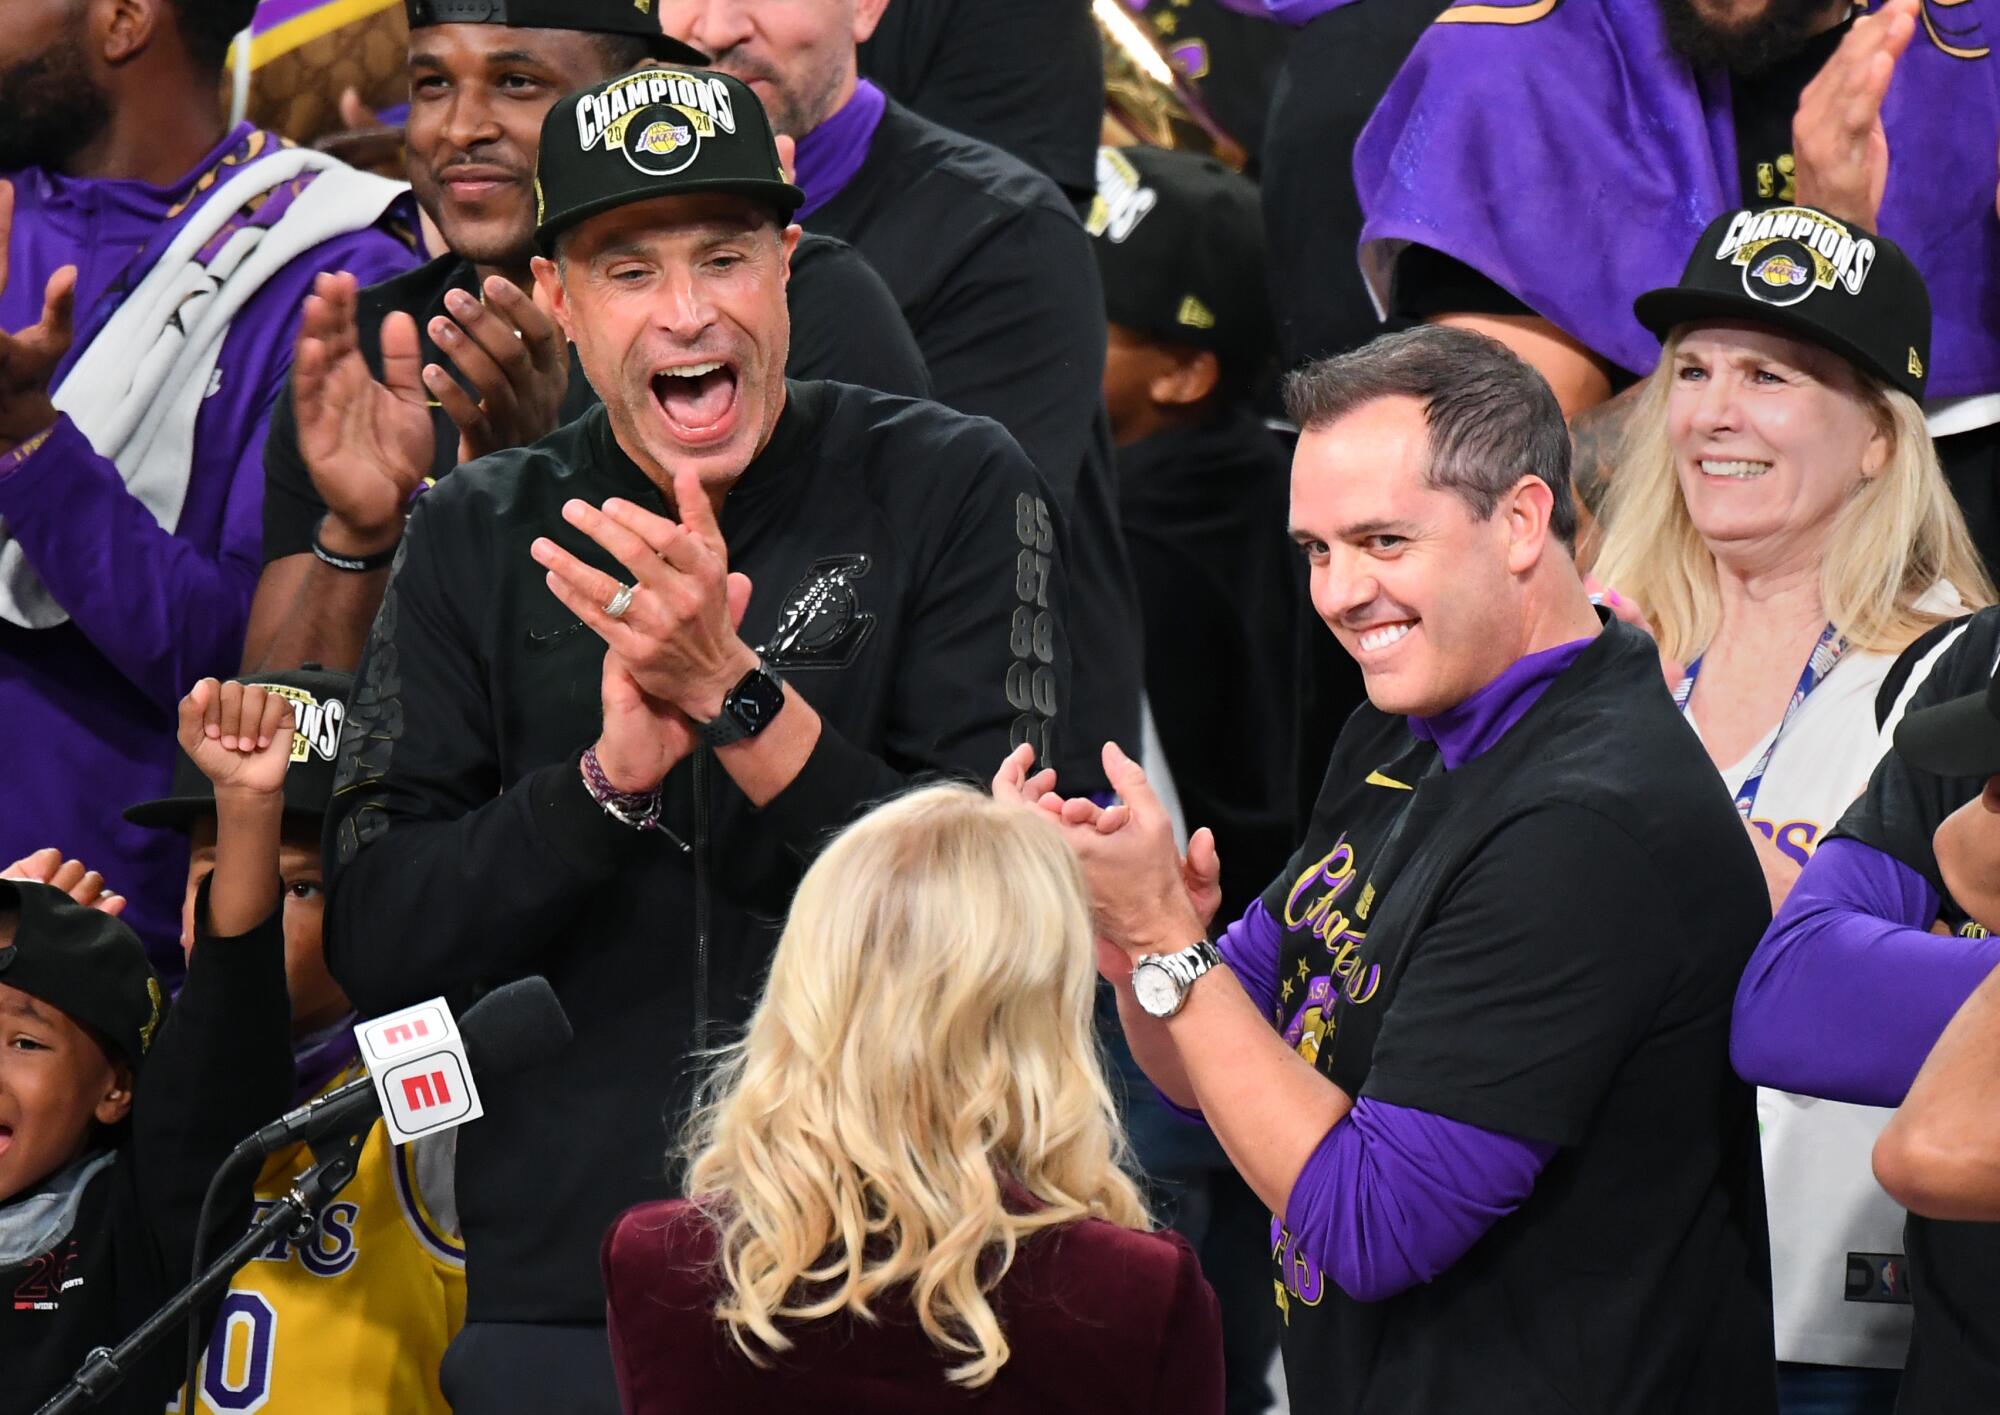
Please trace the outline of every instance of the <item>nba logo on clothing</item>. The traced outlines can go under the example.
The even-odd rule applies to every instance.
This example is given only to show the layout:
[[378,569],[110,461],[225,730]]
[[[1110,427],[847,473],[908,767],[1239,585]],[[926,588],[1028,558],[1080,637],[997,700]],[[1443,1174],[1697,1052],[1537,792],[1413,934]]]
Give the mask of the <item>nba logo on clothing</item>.
[[389,1139],[398,1146],[478,1118],[483,1113],[459,1031],[444,1000],[435,998],[355,1027],[363,1058],[380,1101]]

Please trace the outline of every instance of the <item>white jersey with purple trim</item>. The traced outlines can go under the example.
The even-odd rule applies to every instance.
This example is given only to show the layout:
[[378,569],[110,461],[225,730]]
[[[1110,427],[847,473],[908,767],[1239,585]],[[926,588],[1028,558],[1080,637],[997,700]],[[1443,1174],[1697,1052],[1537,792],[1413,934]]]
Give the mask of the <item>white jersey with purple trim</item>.
[[[322,1209],[320,1227],[309,1240],[281,1239],[238,1272],[223,1301],[217,1326],[200,1366],[198,1415],[449,1415],[436,1375],[445,1348],[465,1320],[465,1273],[452,1187],[455,1146],[451,1132],[401,1148],[392,1146],[379,1120],[367,1136],[354,1180]],[[255,1186],[260,1208],[278,1199],[313,1160],[302,1145],[270,1158]],[[356,1066],[332,1080],[328,1090],[362,1073]]]
[[[1772,1253],[1776,1351],[1779,1361],[1898,1369],[1904,1364],[1911,1326],[1903,1237],[1904,1211],[1875,1183],[1871,1162],[1873,1143],[1893,1111],[1758,1089],[1758,1106]],[[1959,631],[1954,630],[1916,662],[1879,730],[1876,724],[1876,698],[1898,655],[1850,650],[1799,708],[1777,743],[1755,801],[1751,825],[1801,866],[1864,789],[1911,697]],[[1733,796],[1769,744],[1768,735],[1721,774]],[[1941,613],[1956,613],[1957,593],[1940,586],[1921,602]]]

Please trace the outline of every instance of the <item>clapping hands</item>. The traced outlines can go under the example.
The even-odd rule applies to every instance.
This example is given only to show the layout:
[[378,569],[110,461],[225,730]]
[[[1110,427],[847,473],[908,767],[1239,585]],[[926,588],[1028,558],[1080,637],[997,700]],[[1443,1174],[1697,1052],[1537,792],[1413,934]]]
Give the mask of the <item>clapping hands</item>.
[[1082,797],[1064,798],[1057,794],[1054,770],[1033,771],[1034,749],[1024,743],[1005,760],[991,783],[995,799],[1038,811],[1063,834],[1083,865],[1098,932],[1098,970],[1114,983],[1128,976],[1136,956],[1186,947],[1206,931],[1221,903],[1219,856],[1212,833],[1204,827],[1194,832],[1185,855],[1177,848],[1170,819],[1140,767],[1113,742],[1102,750],[1107,777],[1122,800],[1106,807]]

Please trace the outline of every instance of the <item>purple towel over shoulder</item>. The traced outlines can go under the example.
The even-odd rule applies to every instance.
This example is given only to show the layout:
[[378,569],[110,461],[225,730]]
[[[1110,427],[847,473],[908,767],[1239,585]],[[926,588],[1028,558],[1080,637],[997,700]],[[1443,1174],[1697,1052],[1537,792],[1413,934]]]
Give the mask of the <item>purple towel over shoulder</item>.
[[[1360,261],[1379,302],[1386,300],[1394,255],[1406,243],[1420,243],[1473,266],[1599,354],[1638,374],[1652,368],[1660,345],[1631,315],[1636,295],[1675,282],[1706,223],[1742,202],[1727,77],[1695,70],[1669,48],[1657,0],[1460,0],[1426,31],[1356,144],[1353,170],[1365,218]],[[1914,260],[1930,287],[1935,321],[1930,397],[1948,398],[2000,391],[2000,219],[1995,213],[1996,148],[2000,148],[2000,60],[1990,50],[1999,0],[1925,1],[1925,17],[1893,77],[1883,111],[1892,159],[1880,225]]]

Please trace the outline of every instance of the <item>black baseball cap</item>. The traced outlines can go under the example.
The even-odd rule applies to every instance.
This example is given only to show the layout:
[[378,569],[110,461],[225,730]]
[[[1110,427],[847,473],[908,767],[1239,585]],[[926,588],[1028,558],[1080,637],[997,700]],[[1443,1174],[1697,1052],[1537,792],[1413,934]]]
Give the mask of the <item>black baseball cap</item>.
[[1710,224],[1691,256],[1678,286],[1650,291],[1636,299],[1633,310],[1640,323],[1663,339],[1675,325],[1709,319],[1742,319],[1767,324],[1834,350],[1891,386],[1922,400],[1930,354],[1932,314],[1926,286],[1916,266],[1895,243],[1812,208],[1795,206],[1735,211]]
[[62,890],[37,882],[0,878],[0,909],[16,908],[20,916],[12,941],[0,947],[0,982],[57,1009],[104,1040],[136,1067],[150,1047],[166,1005],[166,996],[136,934],[118,918],[77,904]]
[[668,196],[713,192],[741,194],[769,205],[786,222],[804,199],[804,193],[785,179],[766,112],[752,89],[734,77],[709,70],[645,66],[562,98],[545,116],[536,167],[537,245],[548,255],[558,235],[585,219],[623,205]]
[[[291,759],[284,781],[284,815],[321,819],[331,798],[338,749],[352,688],[352,677],[310,664],[296,670],[243,676],[234,681],[261,686],[294,703],[294,733]],[[134,805],[123,811],[124,817],[135,824],[188,830],[192,819],[215,811],[214,786],[189,757],[178,750],[169,796]]]
[[662,60],[681,64],[706,65],[710,58],[697,49],[664,34],[652,0],[404,0],[410,30],[446,24],[481,23],[513,27],[564,30],[637,37],[653,41],[653,55]]
[[1136,146],[1099,148],[1096,190],[1086,221],[1100,269],[1109,321],[1150,337],[1209,350],[1242,371],[1253,369],[1274,353],[1275,333],[1265,280],[1262,212],[1256,185],[1214,158],[1192,152]]
[[1906,714],[1894,732],[1894,750],[1918,769],[1943,777],[1988,777],[2000,774],[2000,675],[1996,675],[1986,689]]

